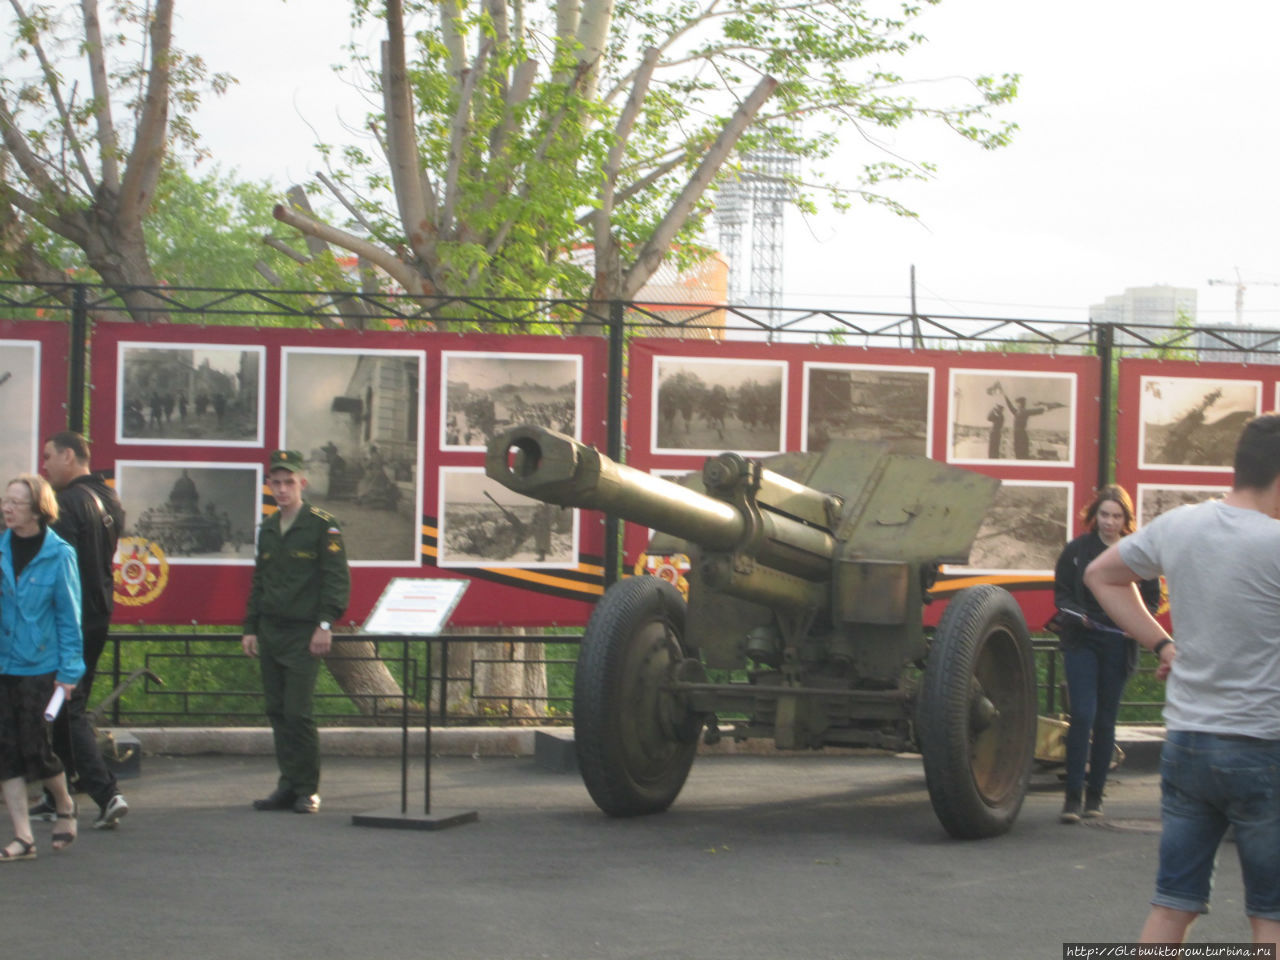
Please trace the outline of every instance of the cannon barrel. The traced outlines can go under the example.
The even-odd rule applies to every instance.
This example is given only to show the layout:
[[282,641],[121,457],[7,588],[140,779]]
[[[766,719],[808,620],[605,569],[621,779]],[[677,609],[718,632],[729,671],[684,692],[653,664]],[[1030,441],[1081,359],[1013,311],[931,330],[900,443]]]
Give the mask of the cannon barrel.
[[[616,462],[572,437],[535,425],[519,425],[492,439],[487,448],[486,472],[489,477],[523,496],[563,506],[596,509],[680,538],[713,552],[741,551],[752,554],[762,564],[811,581],[829,580],[836,542],[827,528],[812,521],[814,502],[826,501],[827,497],[762,468],[756,478],[760,487],[787,493],[799,505],[796,512],[809,520],[774,511],[753,498],[740,504],[713,497]],[[747,463],[733,454],[709,460],[705,474],[721,475]]]

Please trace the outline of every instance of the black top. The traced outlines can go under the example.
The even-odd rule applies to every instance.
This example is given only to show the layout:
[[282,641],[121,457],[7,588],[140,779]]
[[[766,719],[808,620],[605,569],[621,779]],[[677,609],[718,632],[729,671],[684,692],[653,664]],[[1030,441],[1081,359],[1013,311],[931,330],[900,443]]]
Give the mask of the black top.
[[39,532],[29,537],[20,536],[16,531],[11,531],[11,547],[15,581],[16,581],[30,561],[37,555],[43,543],[45,536],[45,529],[42,525]]
[[85,626],[102,626],[110,620],[114,606],[113,559],[125,520],[125,513],[118,495],[98,474],[79,476],[57,493],[60,516],[52,528],[76,550],[82,593],[82,621]]
[[[1108,548],[1096,531],[1090,531],[1071,541],[1062,552],[1055,567],[1055,604],[1060,609],[1084,614],[1089,620],[1097,624],[1114,628],[1115,625],[1083,582],[1084,572],[1090,563]],[[1159,579],[1140,581],[1139,591],[1145,605],[1153,614],[1159,609],[1161,598]]]

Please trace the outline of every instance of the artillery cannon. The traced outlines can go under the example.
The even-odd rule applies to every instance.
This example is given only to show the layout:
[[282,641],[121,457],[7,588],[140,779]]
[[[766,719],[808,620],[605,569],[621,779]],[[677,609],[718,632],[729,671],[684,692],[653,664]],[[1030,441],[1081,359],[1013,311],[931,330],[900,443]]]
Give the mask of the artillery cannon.
[[[1036,692],[1033,656],[1022,612],[1008,592],[990,584],[971,586],[953,598],[930,636],[921,614],[941,562],[963,563],[1000,481],[920,457],[892,454],[876,444],[841,439],[819,453],[787,453],[756,461],[731,452],[708,458],[701,473],[676,484],[620,464],[565,435],[527,424],[494,437],[487,449],[486,474],[515,492],[561,506],[598,509],[658,530],[650,551],[690,555],[689,599],[660,577],[630,577],[610,586],[594,610],[583,638],[575,681],[573,726],[580,770],[594,802],[610,816],[631,816],[665,810],[685,783],[703,728],[710,742],[720,737],[720,716],[731,717],[734,738],[770,737],[782,749],[835,746],[921,750],[932,806],[947,832],[961,839],[994,836],[1009,830],[1022,804],[1030,776],[1036,729]],[[735,672],[746,680],[712,678],[708,671]]]

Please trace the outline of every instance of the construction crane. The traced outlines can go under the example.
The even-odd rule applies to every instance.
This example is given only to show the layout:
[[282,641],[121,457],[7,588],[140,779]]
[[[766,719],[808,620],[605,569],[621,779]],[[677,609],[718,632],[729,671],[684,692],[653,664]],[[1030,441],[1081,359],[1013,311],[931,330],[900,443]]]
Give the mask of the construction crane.
[[[1208,279],[1208,285],[1234,285],[1236,290],[1235,303],[1236,324],[1243,327],[1244,292],[1246,285],[1241,276],[1239,268],[1235,268],[1236,277],[1234,281],[1226,279]],[[1280,282],[1260,281],[1251,281],[1249,285],[1256,286],[1280,286]]]

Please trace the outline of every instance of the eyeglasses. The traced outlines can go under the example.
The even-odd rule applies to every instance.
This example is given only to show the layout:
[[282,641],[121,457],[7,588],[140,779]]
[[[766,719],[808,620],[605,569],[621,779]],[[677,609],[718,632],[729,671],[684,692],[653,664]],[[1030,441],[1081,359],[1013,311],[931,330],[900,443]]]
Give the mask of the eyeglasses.
[[32,504],[32,500],[21,500],[5,497],[0,499],[0,506],[8,507],[29,506]]

